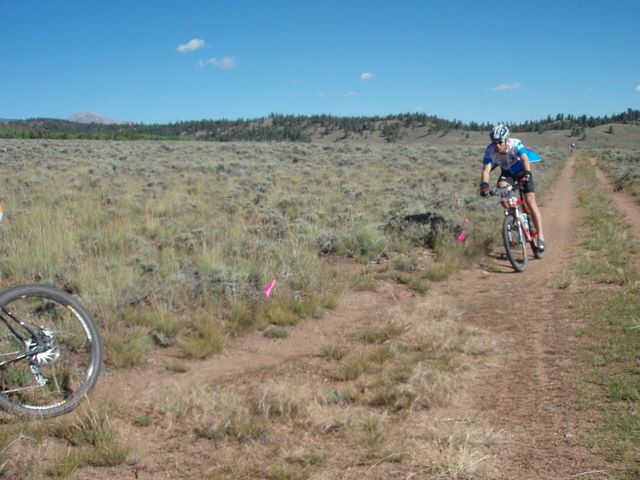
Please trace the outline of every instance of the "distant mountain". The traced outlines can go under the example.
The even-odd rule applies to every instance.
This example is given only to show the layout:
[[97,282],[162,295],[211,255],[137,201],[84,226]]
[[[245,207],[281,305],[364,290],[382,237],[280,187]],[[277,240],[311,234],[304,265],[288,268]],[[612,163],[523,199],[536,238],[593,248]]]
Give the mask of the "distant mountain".
[[133,122],[118,120],[107,117],[94,112],[81,112],[73,115],[68,118],[69,121],[79,123],[91,123],[107,125],[129,125],[133,124]]

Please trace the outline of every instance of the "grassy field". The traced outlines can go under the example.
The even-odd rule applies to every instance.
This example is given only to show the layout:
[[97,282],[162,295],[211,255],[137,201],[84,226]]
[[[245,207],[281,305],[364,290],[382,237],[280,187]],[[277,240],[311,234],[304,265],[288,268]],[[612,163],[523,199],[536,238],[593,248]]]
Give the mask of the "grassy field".
[[576,300],[576,312],[587,323],[575,333],[581,340],[583,361],[587,368],[587,377],[582,380],[584,407],[595,412],[591,435],[591,448],[604,456],[616,470],[614,478],[636,479],[640,473],[637,461],[640,456],[640,379],[639,371],[640,355],[640,241],[632,235],[628,226],[620,221],[621,214],[595,177],[593,170],[585,159],[576,166],[576,177],[579,187],[579,205],[581,209],[585,253],[575,265],[580,279],[580,292]]
[[[204,405],[214,392],[195,391],[156,399],[151,410],[136,417],[136,426],[157,422],[177,423],[200,438],[247,442],[283,431],[294,436],[301,424],[318,433],[329,423],[340,433],[337,443],[369,465],[397,461],[398,450],[418,469],[463,478],[481,464],[475,445],[496,440],[489,430],[467,438],[453,425],[436,425],[426,415],[420,418],[430,435],[412,437],[410,449],[402,427],[388,420],[391,412],[425,411],[445,404],[466,371],[466,359],[487,349],[480,332],[471,332],[457,319],[455,310],[436,308],[429,300],[429,285],[470,264],[500,235],[501,210],[496,201],[479,199],[477,192],[483,147],[415,144],[395,145],[356,143],[322,144],[0,140],[0,163],[6,173],[3,188],[5,219],[0,226],[0,268],[2,286],[35,282],[52,284],[75,293],[96,319],[105,342],[109,371],[140,365],[169,347],[185,358],[203,359],[224,349],[227,341],[259,328],[274,339],[287,337],[287,327],[303,318],[320,318],[348,290],[371,289],[379,279],[405,284],[426,298],[414,311],[383,312],[385,321],[368,328],[345,344],[328,346],[317,369],[326,372],[333,385],[307,385],[294,390],[290,384],[265,384],[251,390],[224,391]],[[124,406],[114,398],[87,406],[71,418],[38,424],[14,423],[0,437],[0,466],[10,460],[27,436],[38,446],[19,455],[18,465],[33,478],[69,478],[83,465],[119,465],[130,455],[119,434]],[[270,478],[305,478],[329,457],[334,445],[320,442],[301,452],[292,447],[277,457],[264,475]],[[539,186],[550,183],[566,152],[548,152],[534,170]],[[261,453],[241,464],[229,460],[228,478],[250,478],[263,467]],[[261,289],[275,278],[274,294],[266,299]],[[468,238],[464,245],[454,240],[463,228]],[[49,453],[46,462],[35,461],[44,449]],[[176,360],[170,368],[177,373],[185,368]]]
[[[107,342],[107,362],[116,368],[142,362],[156,348],[177,343],[189,356],[204,357],[223,348],[225,339],[248,329],[290,324],[306,316],[319,316],[334,304],[341,291],[367,282],[365,277],[349,275],[323,257],[350,257],[363,264],[384,263],[387,275],[425,290],[425,281],[444,276],[465,257],[480,253],[494,232],[483,230],[483,220],[495,218],[496,204],[477,200],[476,191],[481,148],[469,148],[351,144],[214,144],[187,142],[1,141],[0,163],[5,171],[4,193],[6,220],[0,228],[0,270],[4,286],[37,281],[63,287],[78,295],[96,318]],[[412,249],[422,246],[437,248],[443,261],[430,264],[411,255]],[[453,240],[468,218],[476,225],[464,250]],[[275,278],[277,295],[266,301],[261,288]],[[535,173],[542,178],[556,164],[552,156]],[[424,215],[428,222],[407,223],[405,215]]]
[[607,173],[612,180],[616,190],[628,192],[633,195],[640,201],[640,150],[622,149],[613,149],[600,153],[598,156],[600,160],[600,165]]

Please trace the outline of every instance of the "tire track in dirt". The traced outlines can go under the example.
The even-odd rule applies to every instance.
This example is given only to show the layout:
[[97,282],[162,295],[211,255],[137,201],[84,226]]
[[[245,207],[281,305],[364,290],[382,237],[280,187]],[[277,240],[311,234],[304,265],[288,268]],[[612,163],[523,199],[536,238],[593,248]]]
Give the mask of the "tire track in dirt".
[[[200,385],[207,385],[267,368],[275,367],[293,359],[318,355],[324,346],[346,343],[345,339],[368,324],[383,321],[389,305],[407,300],[411,293],[398,285],[387,284],[388,288],[378,291],[348,292],[342,296],[339,307],[335,311],[330,311],[321,319],[304,319],[288,330],[290,335],[285,341],[266,338],[261,331],[250,332],[229,342],[223,352],[206,360],[192,360],[184,358],[177,352],[173,355],[169,352],[151,358],[146,365],[126,370],[120,370],[104,374],[96,389],[98,393],[107,394],[112,391],[118,391],[120,398],[126,399],[132,410],[146,411],[162,391],[188,392]],[[167,364],[176,358],[187,367],[187,374],[171,374],[167,369]]]
[[637,199],[631,195],[620,191],[616,191],[613,184],[604,172],[599,168],[596,157],[591,157],[590,162],[594,169],[596,176],[609,192],[609,196],[613,199],[618,208],[624,213],[625,219],[631,226],[634,234],[636,238],[640,238],[640,205]]
[[555,287],[568,264],[570,253],[574,247],[574,197],[572,180],[575,157],[572,157],[553,186],[553,193],[543,210],[547,248],[544,260],[531,260],[525,273],[513,273],[506,260],[497,261],[496,267],[484,272],[472,271],[460,273],[460,280],[449,287],[453,295],[459,295],[467,320],[488,331],[497,341],[496,353],[487,363],[467,403],[471,415],[483,415],[508,437],[507,443],[495,452],[496,479],[562,479],[591,470],[600,465],[600,460],[579,445],[580,415],[576,408],[571,379],[571,359],[570,344],[574,340],[568,293]]

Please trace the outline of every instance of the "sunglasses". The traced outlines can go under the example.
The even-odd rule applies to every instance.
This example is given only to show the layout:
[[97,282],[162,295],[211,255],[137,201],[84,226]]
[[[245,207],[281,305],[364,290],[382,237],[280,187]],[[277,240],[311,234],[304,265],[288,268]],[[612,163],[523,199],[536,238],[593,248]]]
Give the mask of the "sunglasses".
[[504,140],[494,140],[492,143],[496,145],[500,145],[504,143]]

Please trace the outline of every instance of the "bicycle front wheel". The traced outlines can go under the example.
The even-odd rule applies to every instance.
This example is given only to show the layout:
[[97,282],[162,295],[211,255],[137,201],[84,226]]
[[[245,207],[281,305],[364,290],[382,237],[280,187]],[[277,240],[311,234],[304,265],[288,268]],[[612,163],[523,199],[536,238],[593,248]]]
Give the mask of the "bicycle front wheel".
[[526,240],[523,238],[524,234],[522,227],[513,215],[507,215],[504,217],[503,228],[503,236],[504,244],[507,256],[513,268],[518,272],[522,272],[526,269],[528,261],[526,246]]
[[[72,296],[56,288],[40,285],[22,285],[0,292],[1,313],[4,320],[0,322],[0,407],[17,415],[36,417],[51,417],[64,414],[76,408],[94,386],[100,372],[103,352],[99,335],[94,322],[82,305]],[[38,347],[33,332],[46,344],[46,348]],[[21,326],[20,322],[30,327],[30,331]]]

